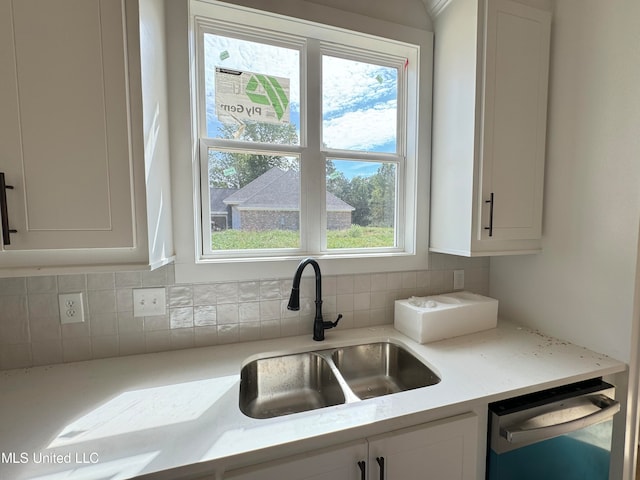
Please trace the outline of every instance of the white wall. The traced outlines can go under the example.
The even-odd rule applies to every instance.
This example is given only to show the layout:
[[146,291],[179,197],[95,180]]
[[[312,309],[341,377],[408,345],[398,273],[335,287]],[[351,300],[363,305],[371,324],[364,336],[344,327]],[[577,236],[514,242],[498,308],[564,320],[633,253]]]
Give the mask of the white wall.
[[151,265],[158,266],[162,264],[163,260],[174,255],[171,202],[169,135],[169,121],[166,72],[166,44],[164,3],[160,0],[139,0],[141,69],[144,147],[145,163],[145,177],[147,197],[147,214],[149,226],[149,261]]
[[538,255],[492,259],[490,266],[490,294],[500,300],[500,316],[540,329],[545,332],[628,362],[632,347],[631,334],[640,206],[640,30],[638,26],[640,3],[636,0],[557,0],[553,17],[552,34],[548,133],[543,226],[543,252]]
[[[416,28],[431,30],[432,24],[423,0],[398,0],[392,1],[382,0],[271,0],[267,3],[262,0],[224,0],[225,2],[283,14],[311,20],[314,19],[313,4],[327,6],[345,11]],[[349,28],[357,29],[357,25],[353,25]]]

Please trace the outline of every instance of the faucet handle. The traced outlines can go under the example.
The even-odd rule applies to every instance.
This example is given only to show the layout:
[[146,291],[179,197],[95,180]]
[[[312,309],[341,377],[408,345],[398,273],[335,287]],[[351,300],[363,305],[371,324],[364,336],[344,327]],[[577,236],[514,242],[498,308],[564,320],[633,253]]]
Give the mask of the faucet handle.
[[337,327],[338,323],[343,316],[342,314],[339,314],[335,322],[328,321],[324,321],[323,323],[324,329],[330,329],[336,327]]

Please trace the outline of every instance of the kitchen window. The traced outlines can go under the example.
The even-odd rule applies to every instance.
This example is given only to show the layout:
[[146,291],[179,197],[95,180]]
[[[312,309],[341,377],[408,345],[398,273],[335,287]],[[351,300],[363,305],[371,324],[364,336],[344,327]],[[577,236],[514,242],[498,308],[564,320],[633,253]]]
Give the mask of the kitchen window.
[[[431,70],[431,33],[408,28],[372,29],[366,33],[208,0],[193,0],[190,5],[193,37],[191,70],[194,137],[197,149],[194,171],[196,234],[196,264],[229,265],[238,264],[240,269],[255,261],[283,260],[294,261],[309,255],[322,259],[341,258],[346,264],[364,257],[375,271],[388,269],[376,263],[379,258],[422,256],[426,260],[426,237],[428,186],[429,121],[418,126],[418,114],[429,106],[431,77],[422,84],[418,78]],[[395,263],[393,270],[404,270],[403,262]],[[420,97],[420,89],[426,89],[427,96]],[[406,267],[416,267],[409,259]],[[363,18],[362,26],[372,20]]]

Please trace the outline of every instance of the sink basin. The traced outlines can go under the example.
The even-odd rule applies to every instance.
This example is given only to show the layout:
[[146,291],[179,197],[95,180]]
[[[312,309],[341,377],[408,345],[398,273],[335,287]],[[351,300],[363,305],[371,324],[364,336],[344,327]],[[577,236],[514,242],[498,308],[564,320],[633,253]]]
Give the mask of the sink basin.
[[434,372],[401,346],[387,341],[367,344],[256,359],[246,364],[241,371],[239,408],[244,414],[252,418],[265,419],[337,405],[428,386],[439,383],[440,379]]
[[253,418],[270,418],[345,403],[345,395],[329,363],[321,356],[313,352],[300,353],[254,360],[243,367],[241,371],[240,392],[240,409],[246,415]]
[[395,344],[387,342],[374,343],[340,348],[333,352],[332,360],[353,393],[361,399],[365,399],[433,385],[440,382],[440,378],[430,369],[405,349]]

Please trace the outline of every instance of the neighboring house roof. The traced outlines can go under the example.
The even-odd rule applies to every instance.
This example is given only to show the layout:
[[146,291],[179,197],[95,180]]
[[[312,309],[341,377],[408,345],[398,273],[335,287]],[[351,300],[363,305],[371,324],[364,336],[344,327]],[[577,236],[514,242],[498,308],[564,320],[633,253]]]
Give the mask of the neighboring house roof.
[[[295,210],[299,210],[300,200],[300,189],[299,172],[291,170],[285,171],[277,167],[273,167],[262,175],[227,197],[222,201],[228,205],[233,205],[243,209]],[[326,199],[327,211],[336,211],[350,212],[356,209],[331,193],[327,192]]]
[[227,212],[228,206],[224,203],[224,199],[232,194],[238,190],[234,188],[216,188],[212,187],[210,190],[210,212],[213,214],[226,214]]

